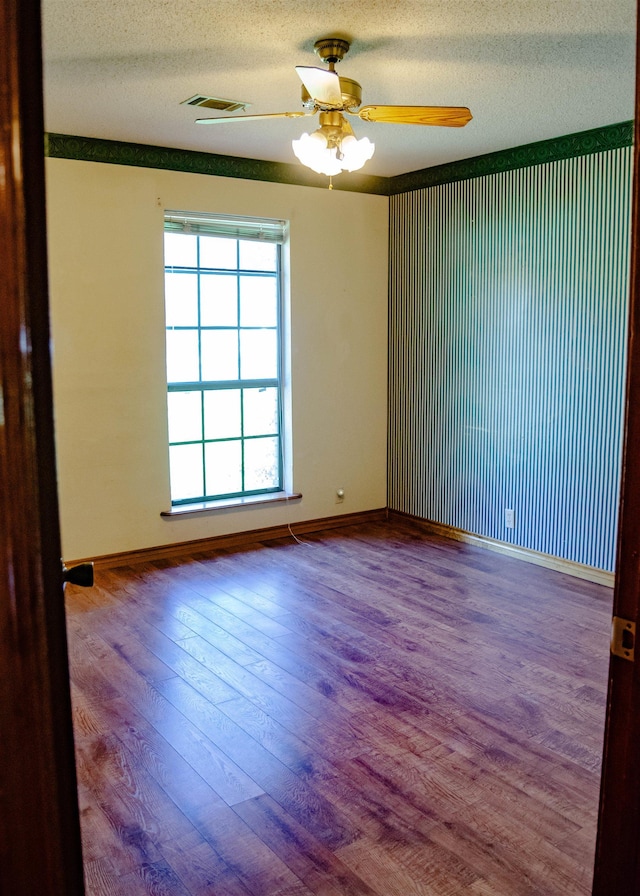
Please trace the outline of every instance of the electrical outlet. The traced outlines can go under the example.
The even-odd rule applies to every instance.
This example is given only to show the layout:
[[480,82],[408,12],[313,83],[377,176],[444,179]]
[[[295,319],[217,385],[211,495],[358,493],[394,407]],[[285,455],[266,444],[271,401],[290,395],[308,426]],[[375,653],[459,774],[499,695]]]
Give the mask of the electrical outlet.
[[515,511],[512,509],[505,509],[505,527],[511,529],[515,528]]
[[344,499],[345,493],[343,488],[339,488],[336,490],[335,497],[335,503],[343,503]]

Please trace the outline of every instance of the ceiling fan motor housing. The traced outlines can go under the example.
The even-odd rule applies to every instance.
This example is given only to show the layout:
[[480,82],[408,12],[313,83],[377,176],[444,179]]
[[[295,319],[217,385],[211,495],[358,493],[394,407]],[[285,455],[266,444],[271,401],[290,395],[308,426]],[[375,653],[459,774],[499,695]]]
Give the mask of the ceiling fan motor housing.
[[[362,92],[361,85],[352,79],[339,77],[342,102],[340,106],[322,103],[311,96],[303,84],[302,91],[302,104],[304,109],[312,112],[317,110],[330,111],[337,109],[346,110],[352,110],[360,106],[362,99]],[[335,64],[343,59],[350,47],[350,43],[345,39],[334,37],[317,40],[314,45],[314,51],[322,61],[329,64],[329,70],[334,71]]]
[[[352,79],[340,77],[339,79],[342,98],[342,109],[351,110],[355,109],[360,106],[362,99],[362,89],[360,84]],[[303,84],[302,89],[302,104],[305,109],[312,112],[316,109],[325,109],[330,110],[336,108],[332,106],[321,104],[311,96]]]

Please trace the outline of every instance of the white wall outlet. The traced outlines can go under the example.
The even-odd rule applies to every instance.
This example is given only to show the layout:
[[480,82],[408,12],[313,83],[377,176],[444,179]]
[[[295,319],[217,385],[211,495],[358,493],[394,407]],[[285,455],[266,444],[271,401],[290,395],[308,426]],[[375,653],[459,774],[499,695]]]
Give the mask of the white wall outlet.
[[512,530],[515,526],[515,511],[512,509],[505,509],[505,527]]
[[343,488],[339,488],[336,490],[335,497],[335,503],[343,503],[344,499],[345,493]]

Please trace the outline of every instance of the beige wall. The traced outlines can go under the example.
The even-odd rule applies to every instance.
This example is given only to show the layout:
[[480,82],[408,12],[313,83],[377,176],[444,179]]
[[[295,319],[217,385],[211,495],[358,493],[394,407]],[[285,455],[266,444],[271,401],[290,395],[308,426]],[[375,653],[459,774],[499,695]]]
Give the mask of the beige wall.
[[[54,394],[63,552],[67,561],[386,506],[387,275],[388,201],[386,197],[95,163],[47,159],[48,238],[54,369]],[[166,520],[159,513],[170,506],[165,387],[162,229],[164,208],[289,219],[290,225],[291,404],[293,427],[293,487],[305,497],[298,503],[221,511],[203,516]],[[335,505],[335,488],[345,488],[344,504]]]

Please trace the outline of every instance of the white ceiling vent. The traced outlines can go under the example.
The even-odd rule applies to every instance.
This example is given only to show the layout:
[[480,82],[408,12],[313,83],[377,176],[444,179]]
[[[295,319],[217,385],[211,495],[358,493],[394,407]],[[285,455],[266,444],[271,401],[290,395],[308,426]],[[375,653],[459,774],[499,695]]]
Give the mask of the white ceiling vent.
[[227,111],[229,112],[244,109],[250,104],[239,101],[234,101],[218,98],[201,95],[196,95],[181,102],[181,104],[187,104],[192,106],[205,107],[210,109],[214,109],[218,111]]

